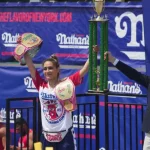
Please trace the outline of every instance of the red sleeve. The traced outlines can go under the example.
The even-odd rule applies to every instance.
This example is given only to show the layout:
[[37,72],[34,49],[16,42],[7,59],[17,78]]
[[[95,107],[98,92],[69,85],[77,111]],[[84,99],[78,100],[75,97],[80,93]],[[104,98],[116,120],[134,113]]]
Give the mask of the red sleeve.
[[38,91],[39,91],[40,86],[44,86],[46,84],[45,80],[40,77],[42,76],[40,76],[38,71],[36,69],[35,78],[35,79],[32,78],[34,84]]
[[82,83],[83,78],[80,77],[79,71],[75,73],[70,76],[69,75],[69,79],[71,79],[75,86],[76,86]]

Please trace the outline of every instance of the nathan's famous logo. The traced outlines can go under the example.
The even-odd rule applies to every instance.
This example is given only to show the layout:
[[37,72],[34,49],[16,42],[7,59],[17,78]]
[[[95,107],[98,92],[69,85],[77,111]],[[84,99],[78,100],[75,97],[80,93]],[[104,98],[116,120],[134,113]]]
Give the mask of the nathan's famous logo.
[[[133,94],[142,94],[142,89],[141,91],[140,85],[134,82],[134,83],[132,82],[128,82],[118,81],[118,83],[113,83],[113,81],[108,81],[108,83],[109,91],[114,92],[124,93]],[[29,92],[38,92],[34,85],[34,84],[31,77],[28,77],[24,78],[24,85],[26,86],[26,90]]]
[[142,90],[140,89],[140,85],[136,83],[128,82],[117,81],[119,82],[116,84],[111,81],[108,81],[109,91],[114,92],[124,93],[131,94],[142,94]]
[[74,114],[73,117],[73,126],[74,128],[78,128],[78,124],[79,126],[79,128],[85,128],[83,127],[87,128],[90,128],[95,129],[96,127],[96,115],[94,114],[91,115],[87,114],[80,113],[79,115]]
[[17,40],[19,36],[19,33],[16,33],[14,36],[12,33],[4,32],[1,36],[1,38],[3,42],[5,47],[16,47],[17,45]]
[[[122,38],[127,39],[126,47],[138,47],[145,46],[144,32],[143,15],[143,14],[136,15],[132,12],[128,11],[123,13],[119,16],[117,16],[114,18],[115,24],[115,30],[116,34],[120,39]],[[137,60],[145,60],[145,52],[142,50],[136,51],[136,54],[135,51],[123,50],[120,52],[122,52],[127,55],[130,59]],[[141,28],[139,30],[138,28],[140,24]],[[140,32],[137,31],[140,30]]]
[[[16,118],[20,118],[21,116],[21,111],[17,109],[16,108],[16,113],[14,110],[10,110],[9,114],[10,112],[10,123],[14,123],[15,114],[16,114]],[[5,124],[6,120],[6,112],[5,108],[1,108],[0,111],[0,122],[4,122]]]
[[25,78],[24,79],[24,85],[26,86],[26,90],[29,92],[34,92],[34,93],[39,91],[36,90],[38,89],[36,89],[31,77],[27,77]]
[[42,105],[42,110],[44,115],[46,119],[49,123],[54,124],[60,122],[62,120],[63,120],[65,114],[65,110],[63,108],[62,104],[58,100],[56,96],[54,91],[49,92],[51,93],[47,93],[48,91],[46,90],[45,92],[44,89],[42,93],[41,91],[40,98]]
[[89,37],[88,35],[78,34],[73,34],[69,36],[65,35],[67,34],[60,33],[56,35],[56,39],[58,43],[59,41],[59,47],[62,48],[70,48],[83,49],[87,49],[89,46]]
[[[115,24],[116,22],[115,29],[116,33],[119,38],[123,38],[128,34],[130,33],[130,36],[127,37],[130,37],[129,42],[127,44],[128,47],[139,47],[141,43],[142,47],[143,46],[145,45],[144,38],[144,29],[143,20],[143,16],[144,15],[140,14],[136,16],[133,12],[128,11],[126,12],[125,12],[119,16],[116,16],[115,19]],[[140,40],[138,36],[137,35],[137,29],[138,25],[136,24],[141,24],[142,34],[140,37],[141,38]],[[130,32],[129,30],[130,28]]]

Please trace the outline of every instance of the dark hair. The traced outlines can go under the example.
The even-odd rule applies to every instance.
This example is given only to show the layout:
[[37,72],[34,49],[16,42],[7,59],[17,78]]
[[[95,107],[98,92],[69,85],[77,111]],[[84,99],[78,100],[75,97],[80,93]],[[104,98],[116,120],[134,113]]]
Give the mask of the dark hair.
[[50,56],[50,57],[43,61],[42,66],[44,66],[44,63],[48,61],[52,62],[55,66],[57,68],[59,68],[60,64],[59,66],[59,62],[57,56],[53,55]]
[[16,118],[15,124],[17,125],[21,125],[26,124],[27,126],[27,123],[25,119],[21,118]]

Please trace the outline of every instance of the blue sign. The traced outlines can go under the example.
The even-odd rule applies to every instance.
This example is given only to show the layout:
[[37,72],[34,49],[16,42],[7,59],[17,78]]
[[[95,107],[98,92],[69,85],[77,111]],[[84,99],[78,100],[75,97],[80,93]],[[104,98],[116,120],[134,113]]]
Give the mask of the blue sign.
[[[14,61],[13,55],[13,51],[16,46],[16,41],[19,35],[26,32],[31,32],[36,34],[43,39],[43,44],[39,52],[34,59],[34,63],[40,63],[46,58],[55,53],[59,57],[62,64],[68,64],[79,65],[84,63],[88,56],[89,38],[89,20],[95,13],[91,2],[88,3],[60,3],[62,4],[56,3],[40,3],[36,4],[37,7],[33,6],[36,5],[31,3],[25,5],[17,3],[15,7],[13,3],[9,3],[1,7],[0,14],[0,29],[1,27],[0,36],[0,61]],[[144,43],[144,35],[143,22],[142,5],[138,3],[124,3],[122,4],[106,3],[105,9],[102,15],[106,14],[105,15],[109,20],[109,50],[112,51],[113,55],[122,60],[135,65],[144,65],[145,58]],[[98,40],[99,45],[100,40]]]

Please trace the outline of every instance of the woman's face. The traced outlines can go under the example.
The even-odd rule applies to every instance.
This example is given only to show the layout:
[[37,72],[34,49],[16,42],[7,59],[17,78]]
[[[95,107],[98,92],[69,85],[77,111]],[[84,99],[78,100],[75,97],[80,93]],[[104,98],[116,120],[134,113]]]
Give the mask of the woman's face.
[[59,68],[55,68],[57,67],[53,64],[54,63],[50,61],[46,61],[43,66],[43,72],[46,79],[46,80],[50,81],[48,80],[53,80],[57,79],[59,71]]

